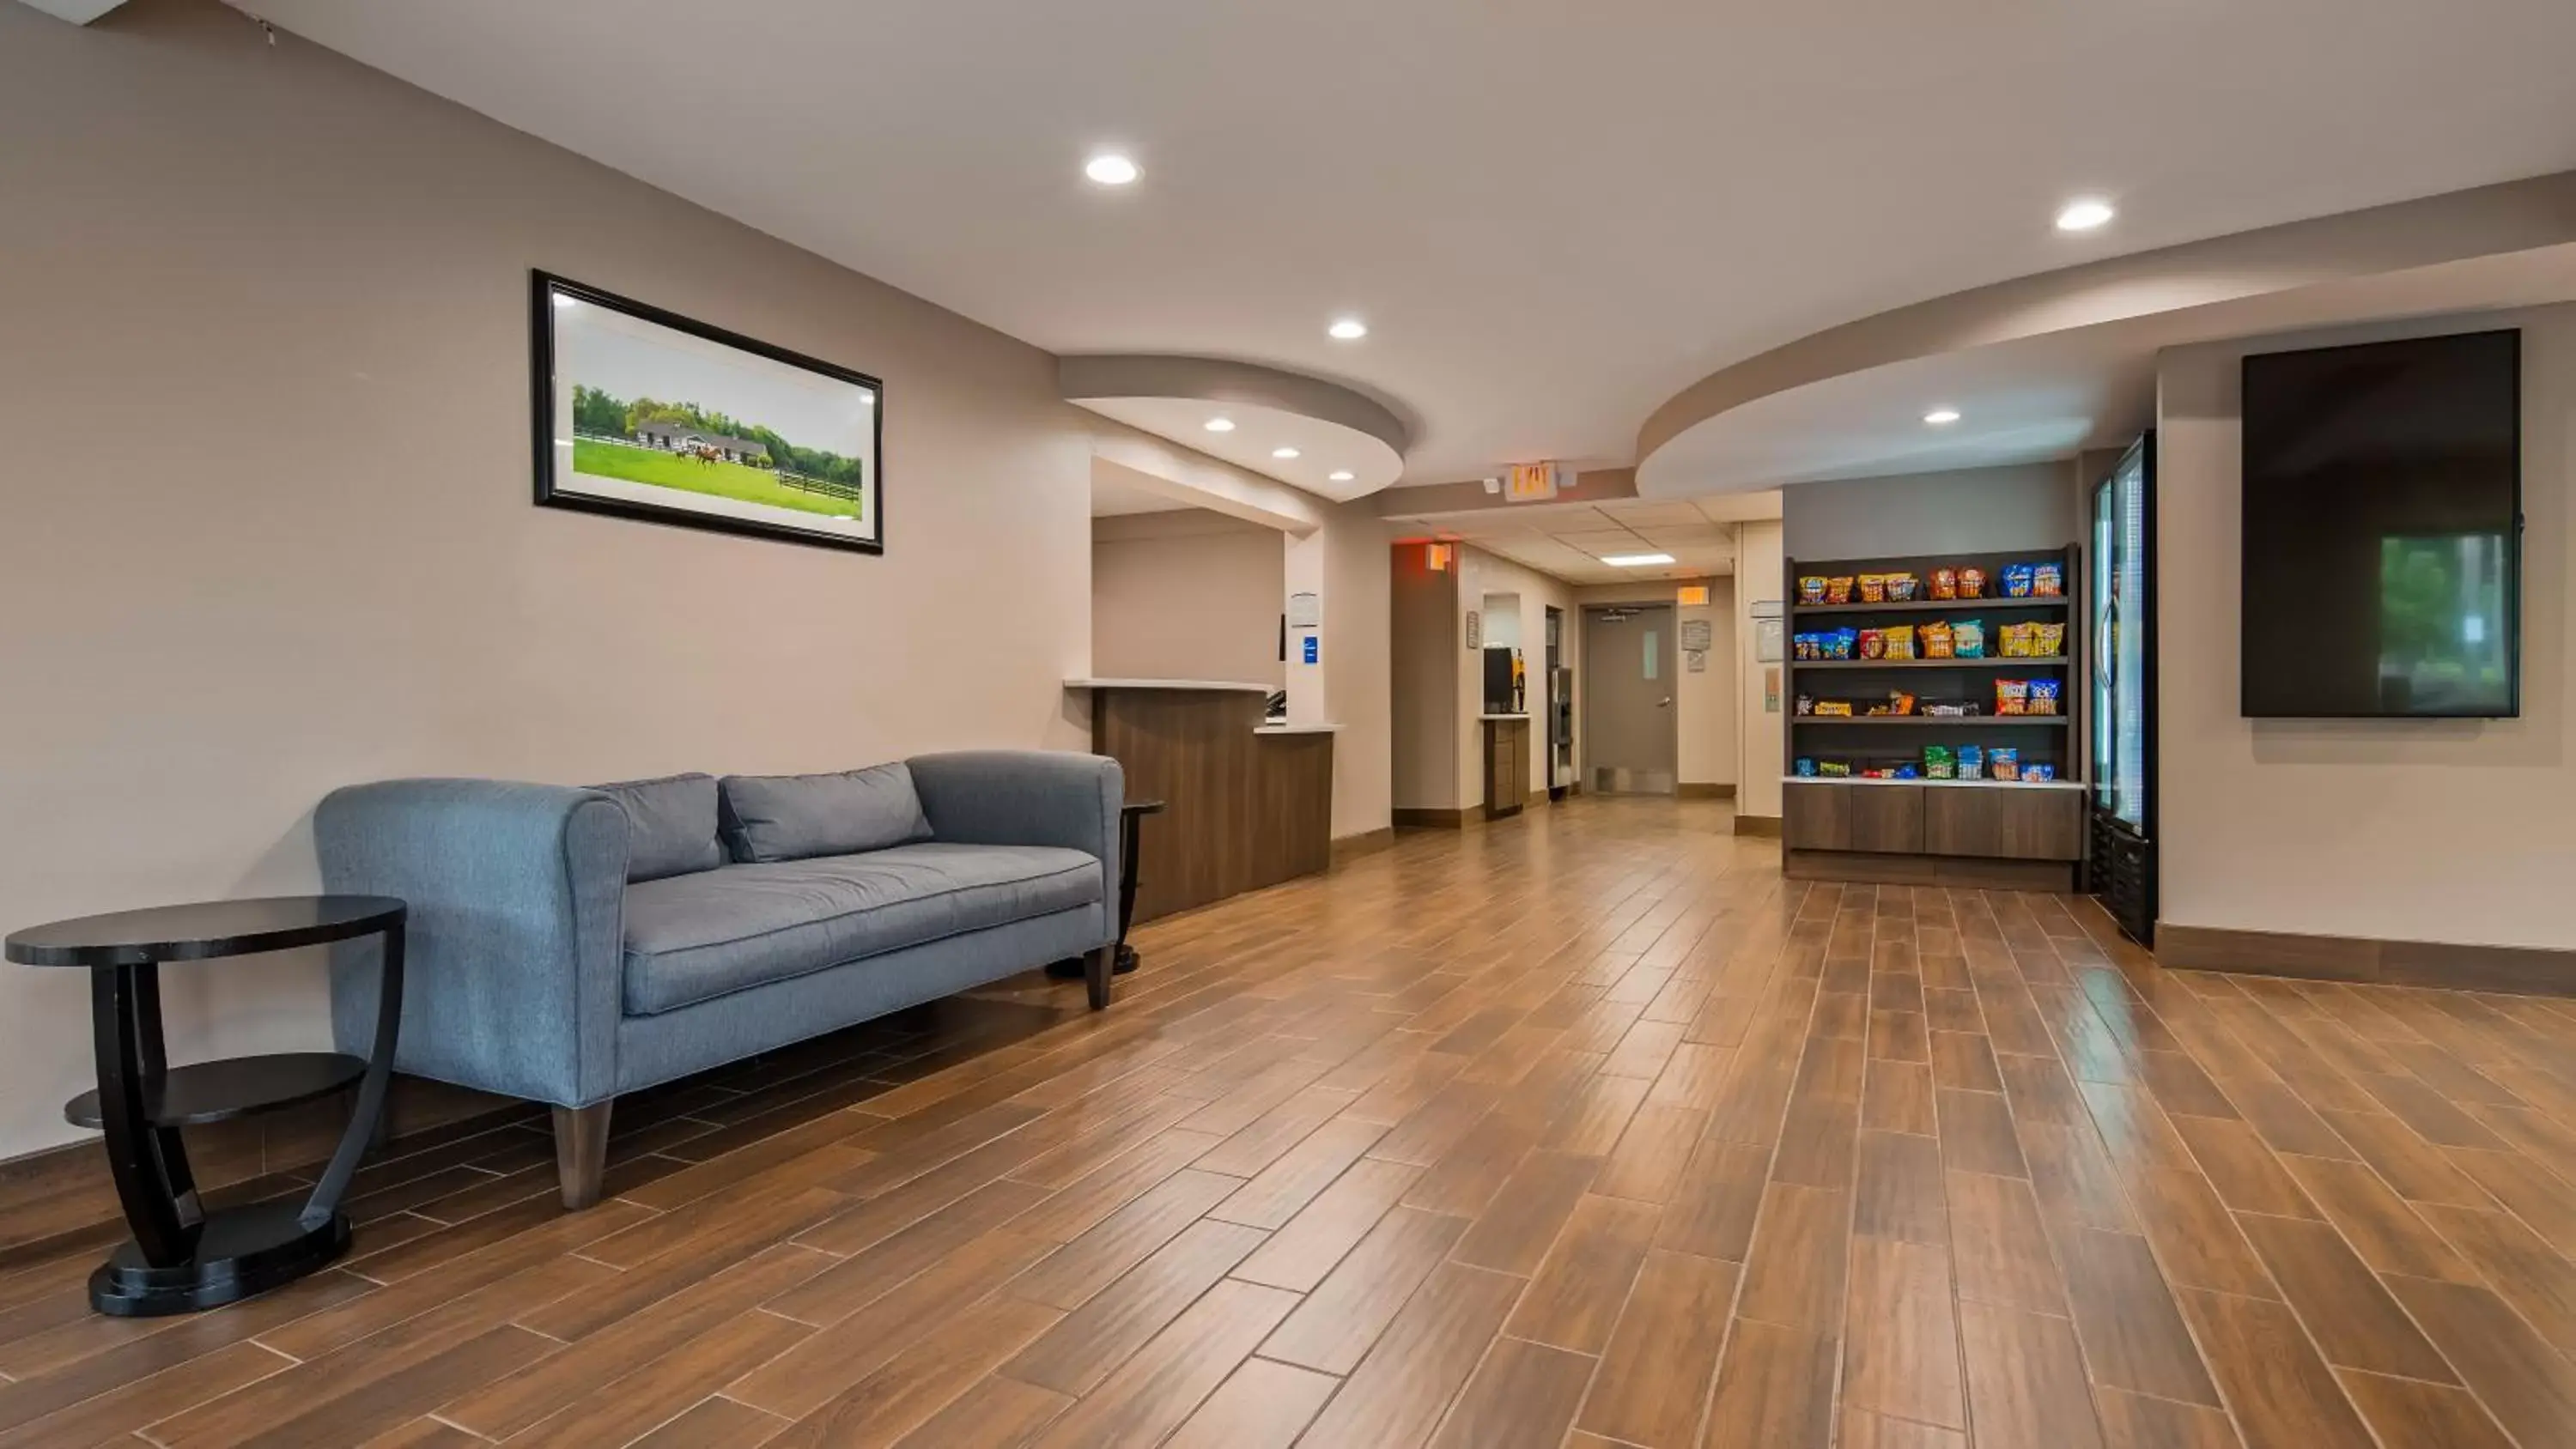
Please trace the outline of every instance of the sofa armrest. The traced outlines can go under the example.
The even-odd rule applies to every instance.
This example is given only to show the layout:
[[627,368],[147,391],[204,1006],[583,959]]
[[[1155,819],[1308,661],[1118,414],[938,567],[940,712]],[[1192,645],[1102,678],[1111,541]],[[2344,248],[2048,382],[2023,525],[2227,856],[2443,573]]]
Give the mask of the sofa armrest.
[[[387,781],[334,791],[315,810],[316,843],[326,890],[398,897],[409,903],[406,982],[397,1064],[404,1071],[498,1093],[570,1106],[588,1105],[613,1094],[622,971],[622,912],[629,845],[627,815],[609,796],[584,789],[459,779]],[[332,965],[334,1031],[344,1050],[365,1042],[377,1001],[372,960],[342,955]]]
[[1052,846],[1086,851],[1103,862],[1104,900],[1114,906],[1119,888],[1119,822],[1124,799],[1124,773],[1117,761],[1099,755],[1041,751],[965,751],[918,756],[906,761],[936,840],[972,844]]

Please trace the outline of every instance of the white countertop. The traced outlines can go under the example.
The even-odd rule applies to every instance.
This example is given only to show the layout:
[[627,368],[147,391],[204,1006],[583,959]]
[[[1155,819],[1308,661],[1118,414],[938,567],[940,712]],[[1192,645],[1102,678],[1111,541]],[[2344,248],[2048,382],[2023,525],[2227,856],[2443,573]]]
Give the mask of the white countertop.
[[1262,735],[1288,735],[1338,732],[1344,728],[1340,723],[1280,723],[1257,726],[1253,732]]
[[1266,695],[1277,691],[1267,684],[1232,681],[1125,678],[1080,678],[1064,680],[1065,688],[1096,690],[1150,690],[1216,692],[1246,692]]
[[1480,714],[1479,719],[1483,721],[1526,721],[1532,717],[1526,713],[1487,713]]
[[2010,790],[2084,790],[2087,782],[2066,780],[2038,781],[1980,779],[1879,779],[1854,777],[1802,776],[1791,774],[1782,776],[1783,782],[1805,784],[1818,783],[1858,785],[1912,785],[1951,788],[1988,788]]

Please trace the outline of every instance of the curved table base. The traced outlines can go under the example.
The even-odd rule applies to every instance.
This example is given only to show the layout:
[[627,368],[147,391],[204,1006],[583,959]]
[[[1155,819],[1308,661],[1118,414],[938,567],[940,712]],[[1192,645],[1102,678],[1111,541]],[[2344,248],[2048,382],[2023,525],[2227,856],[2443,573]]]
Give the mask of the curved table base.
[[307,1205],[299,1200],[284,1200],[210,1212],[201,1225],[192,1259],[167,1267],[151,1266],[133,1241],[122,1245],[89,1277],[89,1298],[96,1311],[116,1317],[151,1317],[209,1309],[263,1293],[316,1271],[342,1256],[352,1242],[347,1214],[334,1211],[316,1226],[308,1227],[301,1221]]

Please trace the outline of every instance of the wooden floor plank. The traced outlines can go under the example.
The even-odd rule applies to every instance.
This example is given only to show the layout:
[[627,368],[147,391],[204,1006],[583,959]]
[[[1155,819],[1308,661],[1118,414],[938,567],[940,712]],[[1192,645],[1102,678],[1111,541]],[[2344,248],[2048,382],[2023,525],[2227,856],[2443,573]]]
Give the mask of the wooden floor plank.
[[108,1228],[0,1271],[0,1444],[469,1446],[478,1443],[1101,1445],[1783,1446],[1803,1449],[2238,1449],[2570,1444],[2576,1410],[2576,1008],[2546,1000],[2164,971],[2088,901],[2015,893],[1782,881],[1776,842],[1733,836],[1723,803],[1584,798],[1474,832],[1417,832],[1336,870],[1138,929],[1146,964],[1096,1016],[1077,985],[1027,975],[624,1103],[606,1203],[562,1215],[543,1129],[519,1121],[364,1167],[354,1255],[306,1284],[194,1319],[113,1321],[86,1313],[80,1286]]

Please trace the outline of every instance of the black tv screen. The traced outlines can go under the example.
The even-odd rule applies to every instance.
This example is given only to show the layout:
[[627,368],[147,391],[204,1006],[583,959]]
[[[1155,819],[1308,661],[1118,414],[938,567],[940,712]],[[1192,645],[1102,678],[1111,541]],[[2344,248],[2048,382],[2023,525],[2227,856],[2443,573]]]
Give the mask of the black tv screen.
[[2510,330],[2245,357],[2242,374],[2243,464],[2242,713],[2255,718],[2390,717],[2509,717],[2519,714],[2520,334]]

